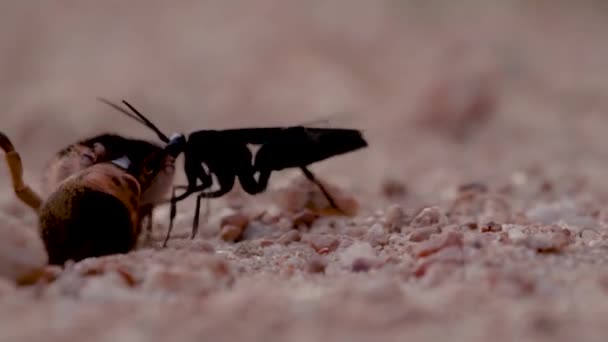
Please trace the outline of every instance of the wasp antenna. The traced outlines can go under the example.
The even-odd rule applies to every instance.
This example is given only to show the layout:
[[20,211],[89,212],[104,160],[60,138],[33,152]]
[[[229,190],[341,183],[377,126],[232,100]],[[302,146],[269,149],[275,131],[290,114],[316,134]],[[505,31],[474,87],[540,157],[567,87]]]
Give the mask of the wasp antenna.
[[147,126],[156,133],[161,140],[166,143],[170,141],[168,137],[161,131],[150,121],[142,114],[130,104],[127,101],[123,100],[121,101],[134,112],[140,119],[144,121]]
[[127,111],[121,107],[106,99],[97,96],[97,100],[106,104],[110,106],[125,115],[145,126],[148,127],[148,124],[137,116]]

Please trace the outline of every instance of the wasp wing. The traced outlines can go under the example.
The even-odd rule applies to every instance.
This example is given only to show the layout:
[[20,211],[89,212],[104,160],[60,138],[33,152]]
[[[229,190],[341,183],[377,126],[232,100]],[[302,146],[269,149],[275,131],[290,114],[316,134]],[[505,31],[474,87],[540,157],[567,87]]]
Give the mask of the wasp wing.
[[295,126],[284,130],[281,136],[277,136],[274,140],[263,145],[256,155],[255,167],[276,170],[288,168],[305,166],[339,155],[355,151],[368,146],[368,144],[359,130],[351,129],[329,128],[319,128],[299,126]]

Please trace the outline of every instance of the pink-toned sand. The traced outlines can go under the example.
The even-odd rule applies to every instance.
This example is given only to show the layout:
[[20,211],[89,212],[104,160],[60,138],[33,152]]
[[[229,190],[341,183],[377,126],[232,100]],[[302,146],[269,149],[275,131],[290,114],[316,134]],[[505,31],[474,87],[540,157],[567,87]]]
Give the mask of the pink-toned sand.
[[[281,210],[281,195],[299,196],[292,179],[299,172],[274,173],[269,191],[258,197],[242,195],[238,189],[224,199],[210,201],[211,215],[196,239],[189,240],[195,198],[180,203],[176,229],[167,249],[159,248],[168,222],[168,208],[156,210],[154,234],[134,252],[68,264],[51,283],[18,288],[9,281],[0,279],[0,341],[493,341],[606,341],[608,337],[608,158],[608,58],[606,6],[600,1],[425,1],[293,1],[159,2],[110,0],[59,4],[30,1],[0,3],[1,128],[20,150],[28,179],[36,189],[43,165],[54,152],[80,138],[107,131],[154,140],[154,135],[95,100],[96,96],[129,100],[168,132],[212,128],[302,124],[327,119],[331,125],[363,128],[370,148],[315,164],[311,169],[360,204],[355,218],[323,217],[306,226]],[[35,214],[14,198],[5,166],[0,167],[0,229],[36,229]],[[267,212],[248,224],[239,243],[220,239],[220,222],[228,213],[249,214]],[[222,233],[229,238],[237,224]]]

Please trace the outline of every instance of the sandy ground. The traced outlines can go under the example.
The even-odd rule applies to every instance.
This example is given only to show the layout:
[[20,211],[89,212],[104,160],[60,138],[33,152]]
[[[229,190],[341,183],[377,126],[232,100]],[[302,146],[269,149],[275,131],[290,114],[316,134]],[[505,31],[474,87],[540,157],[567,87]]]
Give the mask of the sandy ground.
[[[95,96],[129,100],[167,131],[188,131],[192,129],[299,124],[327,118],[332,125],[364,129],[370,148],[313,165],[314,172],[360,202],[356,218],[319,218],[308,226],[275,209],[279,192],[297,172],[275,173],[269,192],[256,198],[238,193],[211,202],[211,218],[195,240],[188,239],[194,199],[183,201],[169,249],[159,248],[168,220],[167,207],[156,210],[153,238],[130,254],[87,260],[66,266],[53,283],[17,288],[7,280],[0,280],[0,341],[236,341],[357,341],[361,340],[472,341],[605,341],[608,336],[608,211],[607,98],[608,84],[607,7],[600,1],[459,1],[354,1],[173,1],[171,7],[153,1],[74,2],[60,6],[34,1],[0,3],[0,71],[2,127],[20,149],[28,179],[36,188],[44,162],[63,145],[105,130],[152,140],[153,134],[95,101]],[[0,167],[0,226],[35,230],[35,215],[14,199],[5,167]],[[250,213],[261,208],[267,213],[250,221],[240,242],[226,242],[219,238],[220,220],[229,213]],[[244,207],[236,211],[228,206],[235,201]]]

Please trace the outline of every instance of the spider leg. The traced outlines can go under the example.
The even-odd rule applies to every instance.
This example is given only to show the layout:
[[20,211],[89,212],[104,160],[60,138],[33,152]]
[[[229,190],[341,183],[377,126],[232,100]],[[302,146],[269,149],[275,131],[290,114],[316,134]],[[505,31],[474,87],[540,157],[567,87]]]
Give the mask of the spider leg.
[[13,145],[6,135],[0,132],[0,146],[5,152],[5,156],[6,162],[10,171],[13,189],[17,197],[28,206],[37,211],[42,203],[42,199],[37,193],[32,190],[30,186],[25,183],[23,179],[23,165],[19,154],[15,149]]

